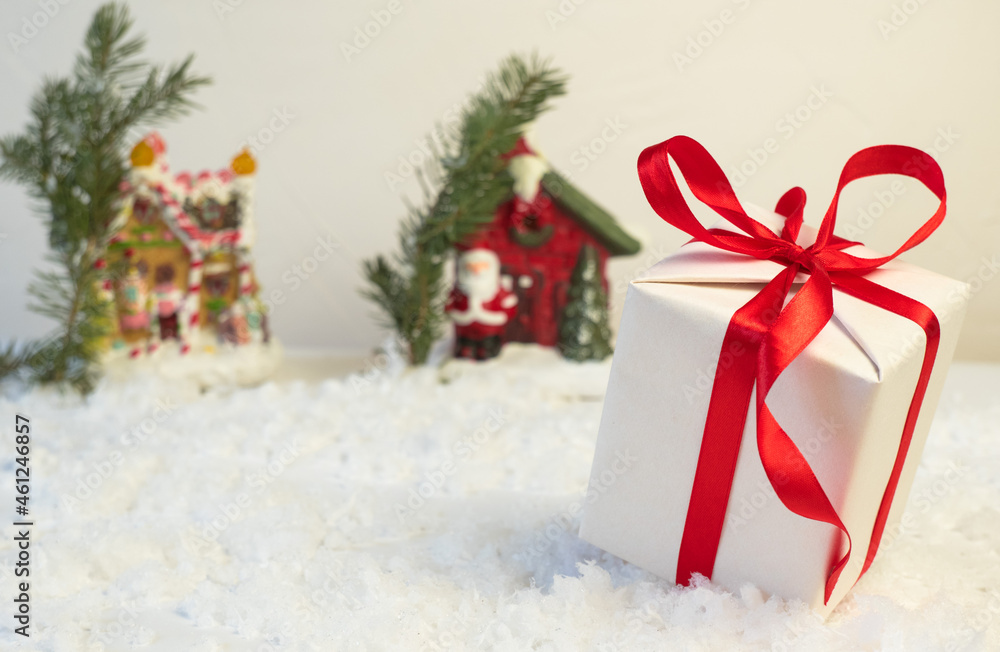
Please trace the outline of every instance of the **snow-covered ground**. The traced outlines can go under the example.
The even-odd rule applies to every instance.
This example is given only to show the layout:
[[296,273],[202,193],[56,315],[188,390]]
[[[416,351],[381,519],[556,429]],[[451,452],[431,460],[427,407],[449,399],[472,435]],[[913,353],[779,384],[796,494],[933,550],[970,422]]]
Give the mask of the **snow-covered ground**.
[[0,399],[0,511],[13,517],[14,413],[27,414],[33,427],[30,515],[34,520],[31,571],[32,638],[13,634],[15,534],[8,520],[0,540],[0,649],[29,650],[602,650],[1000,650],[1000,370],[1000,366],[957,365],[953,368],[908,507],[911,516],[849,598],[823,624],[802,605],[767,597],[748,585],[736,596],[712,587],[677,588],[580,541],[568,507],[580,498],[587,482],[609,365],[561,362],[551,351],[509,346],[500,360],[482,364],[460,362],[403,373],[383,359],[372,359],[368,374],[314,383],[286,382],[241,389],[218,387],[202,393],[196,385],[147,376],[108,381],[86,402],[44,391]]

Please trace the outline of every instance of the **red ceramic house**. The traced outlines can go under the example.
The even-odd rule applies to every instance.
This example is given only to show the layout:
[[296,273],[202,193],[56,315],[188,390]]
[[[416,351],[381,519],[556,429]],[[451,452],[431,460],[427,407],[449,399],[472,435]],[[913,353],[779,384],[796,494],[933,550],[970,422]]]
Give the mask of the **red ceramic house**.
[[598,251],[605,289],[608,283],[604,271],[607,259],[612,256],[636,254],[641,244],[622,229],[611,215],[548,166],[544,159],[534,153],[522,137],[515,149],[509,154],[510,170],[515,179],[513,196],[497,207],[494,221],[482,228],[474,237],[476,244],[494,250],[501,262],[501,274],[507,278],[518,299],[517,314],[508,323],[503,336],[503,342],[532,342],[549,346],[557,345],[559,320],[566,303],[570,277],[582,247],[589,244]]

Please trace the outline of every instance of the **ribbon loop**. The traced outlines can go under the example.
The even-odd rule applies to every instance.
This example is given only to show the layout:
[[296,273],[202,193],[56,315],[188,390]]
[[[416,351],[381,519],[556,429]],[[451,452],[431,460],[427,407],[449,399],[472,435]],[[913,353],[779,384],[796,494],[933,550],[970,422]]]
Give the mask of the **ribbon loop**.
[[[863,149],[848,160],[814,243],[805,248],[796,243],[802,226],[806,194],[801,188],[791,188],[778,202],[774,211],[786,218],[780,236],[746,214],[719,165],[701,145],[686,136],[678,136],[644,150],[637,161],[640,180],[649,203],[662,219],[702,242],[727,251],[777,262],[786,268],[732,316],[721,350],[738,341],[757,355],[744,356],[730,369],[717,368],[677,565],[677,581],[686,582],[695,572],[711,577],[722,532],[752,390],[756,386],[757,449],[764,469],[781,502],[797,515],[834,525],[847,539],[846,553],[830,565],[824,595],[827,603],[852,553],[851,536],[802,454],[768,409],[766,399],[775,381],[833,317],[833,287],[918,323],[927,335],[924,361],[901,437],[897,457],[870,536],[863,574],[868,568],[878,548],[937,351],[939,332],[937,319],[927,307],[865,279],[864,275],[926,239],[943,221],[947,204],[942,172],[931,156],[910,147],[890,145]],[[941,201],[935,213],[891,255],[872,259],[858,258],[843,251],[858,244],[833,235],[841,191],[854,180],[884,174],[900,174],[919,180]],[[742,235],[701,225],[688,206],[671,168],[672,159],[694,196],[741,231]],[[811,274],[797,294],[784,305],[799,268]]]
[[794,187],[785,193],[779,200],[775,208],[775,212],[785,217],[786,219],[781,235],[782,238],[792,243],[796,242],[802,224],[806,195],[805,191],[799,187]]
[[885,145],[866,148],[853,155],[848,161],[840,177],[836,191],[819,229],[816,240],[816,246],[823,250],[833,238],[840,196],[844,188],[852,182],[867,177],[892,174],[910,177],[920,182],[938,198],[939,204],[932,216],[918,229],[891,255],[873,259],[861,258],[842,253],[836,257],[836,262],[830,265],[830,269],[853,271],[860,274],[873,270],[924,241],[943,221],[946,211],[946,193],[942,170],[932,157],[918,149],[897,145]]

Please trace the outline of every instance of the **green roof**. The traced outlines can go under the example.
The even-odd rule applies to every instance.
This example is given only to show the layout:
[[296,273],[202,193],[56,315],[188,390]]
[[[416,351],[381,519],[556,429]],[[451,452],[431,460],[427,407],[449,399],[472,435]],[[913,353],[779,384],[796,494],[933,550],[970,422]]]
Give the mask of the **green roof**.
[[541,183],[542,187],[558,206],[572,215],[582,226],[606,246],[611,256],[637,254],[641,247],[640,243],[622,229],[612,215],[575,187],[565,178],[554,171],[549,171],[543,177]]

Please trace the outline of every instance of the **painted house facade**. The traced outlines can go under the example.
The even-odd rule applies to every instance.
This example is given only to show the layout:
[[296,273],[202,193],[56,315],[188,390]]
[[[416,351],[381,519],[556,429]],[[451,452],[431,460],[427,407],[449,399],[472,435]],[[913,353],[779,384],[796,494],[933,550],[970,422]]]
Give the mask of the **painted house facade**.
[[641,244],[622,229],[610,214],[555,171],[522,138],[515,149],[508,154],[510,172],[514,178],[514,195],[496,208],[494,220],[477,232],[473,239],[477,246],[492,249],[500,259],[502,276],[507,278],[518,299],[517,313],[507,322],[503,342],[532,342],[552,347],[558,342],[558,324],[565,306],[572,272],[582,248],[588,244],[598,251],[603,284],[607,291],[607,280],[604,270],[608,257],[638,253]]
[[253,175],[257,164],[247,151],[239,154],[228,168],[214,172],[172,174],[167,163],[163,141],[154,133],[136,145],[131,154],[132,169],[121,188],[122,200],[117,232],[108,249],[109,262],[122,270],[113,285],[115,313],[112,349],[126,349],[133,358],[154,351],[166,342],[175,341],[182,355],[196,345],[211,350],[214,346],[266,342],[269,337],[266,318],[253,272],[251,250],[254,239],[253,199]]

